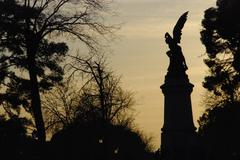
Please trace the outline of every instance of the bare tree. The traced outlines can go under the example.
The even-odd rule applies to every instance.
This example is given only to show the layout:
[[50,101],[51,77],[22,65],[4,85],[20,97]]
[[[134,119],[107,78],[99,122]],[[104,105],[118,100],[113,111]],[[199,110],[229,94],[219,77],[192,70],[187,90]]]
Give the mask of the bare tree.
[[79,102],[80,96],[78,89],[73,85],[73,81],[68,80],[61,83],[62,84],[57,84],[52,90],[45,92],[41,95],[42,99],[42,104],[44,119],[47,132],[48,131],[51,133],[59,130],[60,129],[69,125],[74,121],[76,114]]
[[91,97],[93,104],[98,108],[101,113],[101,117],[105,120],[113,123],[119,117],[121,117],[121,113],[124,113],[125,110],[130,109],[134,102],[133,97],[133,93],[128,91],[123,90],[120,83],[120,78],[116,75],[107,67],[106,62],[104,56],[99,57],[92,57],[86,60],[85,60],[80,57],[71,57],[76,60],[74,66],[72,65],[74,72],[79,72],[85,76],[86,82],[83,88],[85,95]]
[[71,67],[74,67],[74,73],[78,72],[82,77],[81,84],[74,84],[73,76],[71,77],[62,84],[55,87],[53,90],[49,91],[42,95],[42,103],[44,110],[46,123],[50,132],[54,132],[70,125],[75,121],[82,121],[103,120],[109,123],[116,124],[120,124],[123,126],[129,127],[132,123],[133,119],[132,115],[134,101],[133,97],[133,93],[129,91],[123,90],[121,86],[120,78],[111,71],[108,70],[103,58],[97,59],[93,57],[89,59],[83,59],[78,57],[74,57],[76,63]]

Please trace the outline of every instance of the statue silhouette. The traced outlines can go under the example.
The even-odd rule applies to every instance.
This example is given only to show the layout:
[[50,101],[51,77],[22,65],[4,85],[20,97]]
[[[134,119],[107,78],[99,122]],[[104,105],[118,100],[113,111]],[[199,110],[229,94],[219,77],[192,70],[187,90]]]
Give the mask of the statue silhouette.
[[166,53],[168,56],[170,60],[170,62],[168,70],[170,72],[185,72],[188,68],[186,64],[185,58],[184,58],[181,47],[177,44],[180,44],[181,37],[182,33],[181,32],[187,19],[187,16],[188,12],[185,12],[178,20],[173,30],[173,39],[168,32],[165,35],[165,41],[168,45],[170,50]]

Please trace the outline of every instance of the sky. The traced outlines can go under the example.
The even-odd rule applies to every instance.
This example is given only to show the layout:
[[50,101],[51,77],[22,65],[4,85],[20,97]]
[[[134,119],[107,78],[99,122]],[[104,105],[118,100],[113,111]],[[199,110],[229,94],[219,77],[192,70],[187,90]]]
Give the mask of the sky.
[[114,71],[122,76],[122,84],[124,88],[135,92],[136,104],[134,107],[136,113],[135,120],[137,125],[145,134],[153,137],[153,142],[156,148],[159,148],[161,142],[160,137],[160,131],[163,124],[163,95],[159,87],[164,83],[164,77],[166,74],[169,61],[166,52],[168,49],[164,41],[164,35],[167,31],[171,33],[174,26],[180,15],[187,11],[189,11],[188,19],[182,32],[183,33],[181,43],[182,49],[189,69],[187,71],[190,81],[195,86],[192,95],[192,107],[195,126],[197,126],[197,119],[203,112],[205,108],[201,103],[205,91],[202,86],[203,76],[207,74],[207,69],[203,62],[205,51],[205,49],[200,40],[201,22],[204,12],[207,8],[215,6],[215,0],[115,0],[112,9],[118,14],[112,18],[110,21],[123,24],[120,30],[116,33],[118,38],[112,43],[111,48],[113,52],[110,57],[110,63]]

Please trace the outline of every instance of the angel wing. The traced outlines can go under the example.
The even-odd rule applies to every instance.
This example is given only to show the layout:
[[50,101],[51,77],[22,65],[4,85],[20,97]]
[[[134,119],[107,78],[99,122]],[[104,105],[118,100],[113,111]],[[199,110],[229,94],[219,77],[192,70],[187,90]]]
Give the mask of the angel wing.
[[182,30],[187,19],[187,17],[188,11],[183,14],[181,16],[178,20],[173,30],[173,38],[176,43],[180,43],[182,32]]

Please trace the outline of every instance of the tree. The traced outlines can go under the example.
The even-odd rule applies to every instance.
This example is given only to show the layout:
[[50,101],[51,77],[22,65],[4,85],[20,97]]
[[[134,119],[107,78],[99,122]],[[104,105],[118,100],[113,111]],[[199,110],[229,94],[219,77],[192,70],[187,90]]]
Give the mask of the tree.
[[15,116],[10,119],[8,119],[4,116],[0,116],[0,137],[1,153],[1,158],[16,159],[31,159],[33,154],[33,151],[32,146],[34,145],[34,141],[28,136],[27,135],[27,130],[26,125],[28,125],[28,121],[24,118],[20,118]]
[[202,24],[203,28],[201,32],[201,38],[202,42],[205,46],[208,57],[204,61],[209,69],[209,74],[205,78],[203,85],[209,91],[205,96],[204,103],[208,108],[198,121],[199,125],[199,130],[198,132],[207,149],[210,159],[239,159],[239,131],[238,127],[239,119],[239,97],[238,99],[240,80],[240,40],[239,42],[240,34],[240,23],[239,19],[235,18],[239,13],[240,2],[236,0],[217,0],[216,7],[212,7],[206,10]]
[[0,71],[1,75],[0,80],[6,88],[6,94],[1,94],[1,102],[6,101],[15,107],[20,105],[29,106],[29,100],[31,103],[29,110],[32,111],[37,131],[37,137],[40,143],[45,143],[45,129],[42,115],[40,95],[39,92],[51,88],[54,83],[59,81],[62,79],[63,71],[59,64],[67,52],[68,48],[65,43],[54,42],[61,34],[66,35],[72,35],[85,44],[89,50],[95,52],[99,49],[99,44],[97,40],[97,36],[100,35],[104,36],[112,31],[112,27],[103,23],[103,14],[107,9],[108,1],[92,0],[81,0],[77,1],[73,0],[0,0],[0,37],[1,35],[0,48],[3,53],[0,57]]
[[[85,159],[90,159],[94,160],[101,159],[112,160],[110,159],[127,160],[137,159],[142,160],[146,160],[153,156],[152,150],[150,148],[148,139],[147,142],[140,133],[133,130],[125,126],[115,125],[107,122],[105,130],[104,132],[102,126],[101,121],[90,121],[81,123],[77,122],[58,132],[54,135],[50,142],[53,149],[51,153],[52,157],[62,160],[67,159],[71,160],[76,158]],[[104,140],[101,133],[105,132],[108,139],[108,141]]]
[[46,123],[51,132],[55,132],[63,128],[67,127],[76,121],[86,122],[96,120],[101,120],[108,123],[115,124],[119,124],[127,126],[131,124],[132,118],[130,114],[134,103],[133,93],[122,89],[121,85],[120,78],[107,68],[104,58],[97,58],[95,56],[90,58],[84,59],[79,57],[75,57],[76,63],[69,68],[74,67],[74,75],[77,71],[82,75],[81,83],[76,83],[72,76],[66,80],[62,83],[56,86],[52,90],[42,94],[42,103],[45,116]]
[[73,80],[63,80],[62,82],[54,86],[53,89],[46,92],[42,93],[41,98],[42,96],[42,105],[43,111],[44,121],[46,125],[46,131],[51,134],[53,134],[58,131],[68,126],[73,123],[77,115],[78,110],[80,110],[79,102],[81,98],[81,93],[76,85]]
[[198,133],[204,145],[204,147],[207,151],[208,157],[210,157],[210,159],[216,159],[223,160],[227,159],[230,160],[235,160],[240,158],[240,148],[239,150],[240,136],[239,138],[240,130],[239,126],[240,120],[240,105],[239,101],[234,103],[227,103],[216,106],[210,109],[207,109],[204,114],[200,117],[198,121],[199,125]]
[[202,42],[205,46],[208,57],[203,62],[208,66],[209,70],[209,75],[205,77],[203,84],[204,87],[214,94],[219,100],[218,102],[228,101],[231,102],[238,100],[240,73],[240,35],[240,20],[234,17],[240,14],[240,9],[239,11],[240,3],[238,0],[217,0],[216,7],[212,7],[206,10],[202,24],[203,28],[201,32],[201,38]]
[[[93,57],[87,58],[73,57],[76,61],[70,65],[74,75],[71,74],[69,78],[65,82],[58,85],[52,90],[43,94],[43,108],[46,118],[46,124],[49,124],[49,129],[56,129],[52,131],[53,136],[50,142],[54,149],[52,153],[54,156],[56,152],[62,152],[58,155],[57,159],[77,159],[75,157],[89,159],[111,159],[115,158],[120,159],[148,159],[153,157],[151,139],[133,127],[132,122],[131,108],[134,103],[132,93],[122,89],[119,77],[112,72],[107,66],[104,57]],[[73,78],[78,72],[82,78],[80,83],[74,84],[74,80]]]
[[76,61],[74,66],[70,65],[73,67],[74,72],[80,72],[80,74],[85,74],[86,82],[83,88],[84,98],[82,102],[83,104],[87,102],[88,105],[96,107],[99,111],[101,118],[105,121],[113,123],[121,121],[121,120],[126,113],[131,107],[134,104],[133,93],[128,91],[123,90],[120,84],[121,84],[120,77],[114,74],[111,70],[107,68],[106,62],[104,56],[102,57],[92,57],[86,60],[79,57],[73,57]]

